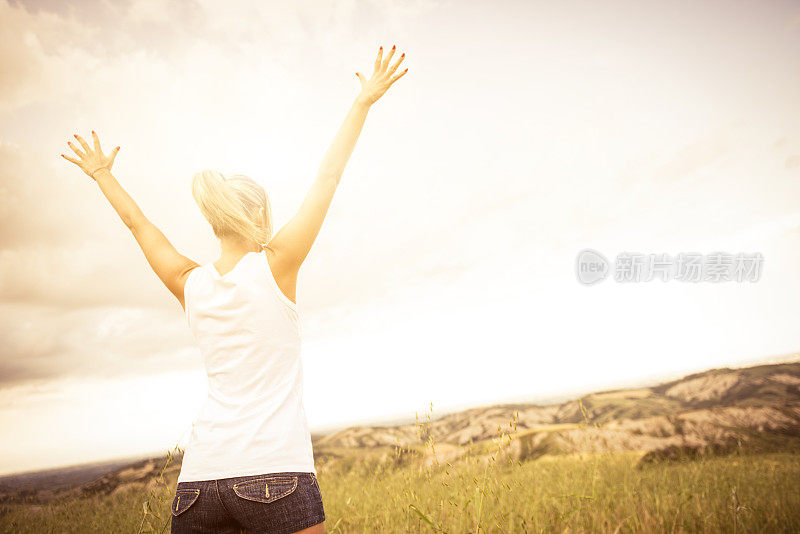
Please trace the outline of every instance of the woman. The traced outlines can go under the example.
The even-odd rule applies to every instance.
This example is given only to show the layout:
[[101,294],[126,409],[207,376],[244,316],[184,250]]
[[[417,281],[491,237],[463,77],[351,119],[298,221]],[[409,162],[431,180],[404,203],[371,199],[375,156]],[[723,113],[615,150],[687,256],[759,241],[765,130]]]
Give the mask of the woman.
[[314,466],[310,435],[302,401],[303,381],[295,294],[298,271],[319,231],[346,164],[352,152],[370,108],[408,69],[395,73],[405,54],[388,66],[395,51],[394,45],[384,60],[381,46],[369,81],[356,72],[362,87],[321,164],[317,177],[297,213],[273,238],[269,199],[260,184],[242,175],[227,177],[208,169],[193,176],[192,194],[221,244],[220,259],[202,266],[178,253],[160,230],[148,220],[110,172],[120,146],[104,156],[96,132],[92,132],[94,147],[75,135],[83,150],[68,142],[79,159],[61,155],[92,177],[134,236],[155,273],[180,302],[202,354],[208,377],[208,395],[185,451],[172,508],[171,532],[215,532],[324,533],[325,512]]

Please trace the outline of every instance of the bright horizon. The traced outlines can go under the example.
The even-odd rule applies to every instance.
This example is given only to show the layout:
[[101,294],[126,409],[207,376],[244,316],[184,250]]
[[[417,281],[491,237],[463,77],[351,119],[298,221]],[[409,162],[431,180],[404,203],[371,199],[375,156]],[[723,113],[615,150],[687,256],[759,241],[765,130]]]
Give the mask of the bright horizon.
[[[105,148],[121,145],[113,170],[119,182],[180,252],[203,265],[218,258],[218,244],[190,195],[191,175],[205,168],[250,175],[268,189],[276,228],[296,211],[359,86],[354,72],[369,70],[378,46],[399,46],[409,71],[371,111],[318,239],[299,275],[297,297],[302,332],[306,411],[312,431],[425,413],[432,401],[435,416],[461,408],[592,391],[726,366],[742,366],[800,352],[800,7],[790,2],[716,2],[684,6],[626,1],[553,6],[542,2],[465,3],[449,2],[280,3],[131,1],[125,4],[0,1],[2,83],[0,157],[0,309],[3,346],[0,359],[0,474],[114,459],[182,447],[205,394],[205,374],[181,307],[151,270],[136,242],[93,182],[61,157],[72,134],[98,132]],[[761,253],[765,260],[758,282],[697,283],[663,282],[579,284],[574,259],[586,247],[612,258],[620,253]]]
[[[468,403],[456,406],[451,406],[445,411],[435,409],[431,418],[435,419],[464,410],[514,402],[540,402],[545,405],[569,400],[588,393],[596,393],[621,388],[646,387],[679,378],[695,371],[701,371],[706,369],[698,369],[674,373],[657,377],[650,377],[635,381],[616,384],[609,384],[609,387],[595,390],[579,390],[567,392],[552,396],[531,398],[519,397],[504,399],[498,399],[488,404],[473,405]],[[414,421],[417,414],[422,422],[431,411],[426,409],[410,415],[404,412],[382,417],[365,419],[333,425],[329,427],[312,429],[312,434],[328,434],[354,426],[364,425],[377,426],[393,424],[406,424]],[[106,461],[122,460],[129,458],[147,458],[165,455],[168,449],[163,448],[132,454],[66,464],[16,471],[0,472],[0,476],[16,475],[52,469],[64,468]],[[781,355],[768,358],[760,358],[739,362],[732,368],[740,367],[744,368],[764,364],[773,364],[795,362],[800,362],[800,353],[791,355]],[[186,444],[182,442],[181,449]]]

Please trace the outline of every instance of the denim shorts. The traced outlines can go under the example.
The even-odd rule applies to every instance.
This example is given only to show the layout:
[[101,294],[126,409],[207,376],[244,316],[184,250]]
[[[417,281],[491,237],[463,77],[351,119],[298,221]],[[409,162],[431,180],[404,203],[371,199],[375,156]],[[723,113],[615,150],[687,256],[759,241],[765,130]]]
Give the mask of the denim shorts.
[[255,533],[288,534],[323,522],[325,518],[321,492],[315,475],[310,472],[283,472],[210,480],[179,482],[172,504],[171,533]]

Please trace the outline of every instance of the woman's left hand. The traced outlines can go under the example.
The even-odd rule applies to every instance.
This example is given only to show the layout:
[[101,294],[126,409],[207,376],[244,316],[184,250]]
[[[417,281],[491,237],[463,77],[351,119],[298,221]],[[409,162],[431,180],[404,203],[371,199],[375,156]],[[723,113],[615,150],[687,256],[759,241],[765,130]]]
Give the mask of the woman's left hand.
[[113,165],[116,155],[120,148],[119,146],[115,147],[108,156],[104,155],[101,149],[99,139],[95,131],[92,131],[94,146],[93,150],[81,137],[76,134],[74,136],[80,143],[85,153],[78,149],[72,142],[68,142],[69,147],[79,156],[79,160],[61,154],[65,159],[77,165],[88,175],[94,179],[93,174],[101,169],[106,169],[110,171]]
[[408,70],[407,68],[396,75],[392,76],[404,58],[405,53],[389,68],[389,63],[397,47],[393,46],[385,59],[382,58],[383,50],[381,46],[374,64],[374,71],[369,81],[359,72],[356,73],[361,83],[362,89],[359,98],[371,106],[375,102],[381,97],[394,82],[405,74]]

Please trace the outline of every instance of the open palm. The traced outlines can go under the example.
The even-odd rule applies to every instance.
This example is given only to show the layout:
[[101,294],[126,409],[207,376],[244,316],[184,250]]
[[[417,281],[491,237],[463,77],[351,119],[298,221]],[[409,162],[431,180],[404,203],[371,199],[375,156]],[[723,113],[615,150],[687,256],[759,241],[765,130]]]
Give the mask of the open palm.
[[393,46],[385,59],[382,58],[383,50],[381,45],[374,65],[374,71],[372,75],[368,80],[359,72],[356,73],[361,83],[362,89],[360,96],[366,101],[371,104],[378,100],[396,80],[403,76],[409,70],[407,68],[398,74],[393,76],[393,75],[406,54],[404,52],[390,68],[389,63],[397,47]]
[[94,179],[93,174],[101,169],[111,170],[117,153],[121,147],[118,146],[113,149],[108,156],[103,154],[98,136],[95,131],[92,131],[94,147],[93,150],[83,138],[76,134],[73,135],[81,144],[83,151],[79,150],[72,142],[68,142],[69,146],[80,159],[77,159],[61,154],[63,158],[77,165],[88,175]]

